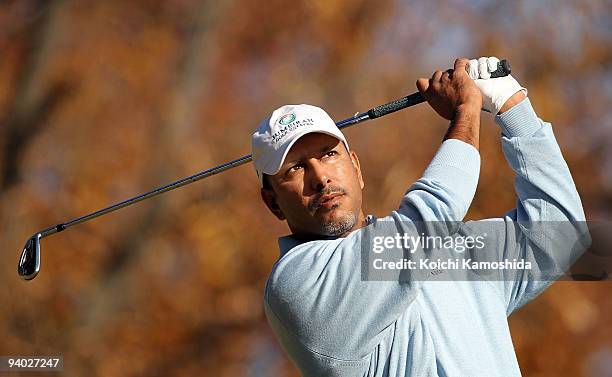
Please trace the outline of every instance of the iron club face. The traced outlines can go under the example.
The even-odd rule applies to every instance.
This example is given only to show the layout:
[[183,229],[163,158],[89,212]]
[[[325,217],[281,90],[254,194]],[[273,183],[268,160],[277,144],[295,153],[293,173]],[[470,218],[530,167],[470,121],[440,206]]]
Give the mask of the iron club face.
[[18,268],[18,273],[23,280],[30,280],[36,277],[40,269],[40,240],[42,236],[40,233],[36,233],[26,242],[19,261]]

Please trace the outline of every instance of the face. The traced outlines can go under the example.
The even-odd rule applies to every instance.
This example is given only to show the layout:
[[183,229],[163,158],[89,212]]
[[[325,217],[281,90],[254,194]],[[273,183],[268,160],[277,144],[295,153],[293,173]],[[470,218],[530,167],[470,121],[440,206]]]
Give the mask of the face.
[[311,133],[300,138],[290,149],[280,170],[275,176],[267,176],[271,189],[261,189],[262,198],[270,210],[281,220],[286,220],[295,237],[316,238],[322,236],[344,236],[363,225],[365,217],[361,208],[363,183],[358,158],[354,152],[348,152],[342,142],[331,136],[319,133]]

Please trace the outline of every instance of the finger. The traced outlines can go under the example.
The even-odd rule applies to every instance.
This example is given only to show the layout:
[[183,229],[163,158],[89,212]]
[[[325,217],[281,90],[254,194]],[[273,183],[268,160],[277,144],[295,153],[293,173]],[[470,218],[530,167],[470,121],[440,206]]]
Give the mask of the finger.
[[500,60],[496,57],[489,57],[487,60],[488,70],[489,72],[493,72],[497,70],[498,64]]
[[441,80],[447,80],[452,79],[453,71],[454,73],[453,69],[449,69],[445,71],[444,72],[442,75]]
[[468,59],[464,58],[459,58],[458,60],[457,58],[454,64],[454,71],[459,72],[467,72],[467,68],[469,61]]
[[432,80],[435,81],[440,81],[440,80],[442,76],[443,72],[439,70],[436,70],[432,76]]
[[478,79],[480,78],[478,70],[478,61],[475,59],[470,59],[469,62],[468,66],[469,70],[468,70],[470,77],[474,80]]
[[480,57],[478,60],[478,65],[479,77],[483,79],[489,79],[491,75],[488,69],[488,65],[487,60],[489,60],[485,57]]
[[419,78],[416,83],[417,88],[422,95],[425,95],[425,93],[429,87],[429,80],[424,78]]

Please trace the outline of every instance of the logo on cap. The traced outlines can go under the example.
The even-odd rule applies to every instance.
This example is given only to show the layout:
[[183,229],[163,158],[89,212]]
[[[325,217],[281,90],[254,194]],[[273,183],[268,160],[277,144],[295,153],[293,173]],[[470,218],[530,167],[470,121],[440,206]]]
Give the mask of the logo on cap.
[[279,119],[279,123],[282,125],[287,125],[294,121],[296,119],[296,115],[294,113],[290,113],[283,116]]

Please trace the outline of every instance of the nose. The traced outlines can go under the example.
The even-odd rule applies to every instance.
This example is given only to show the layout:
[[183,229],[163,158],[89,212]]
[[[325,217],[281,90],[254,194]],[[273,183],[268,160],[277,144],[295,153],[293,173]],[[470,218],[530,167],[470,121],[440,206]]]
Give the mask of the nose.
[[310,181],[311,187],[314,191],[319,192],[323,190],[327,185],[331,183],[331,180],[329,176],[329,173],[323,165],[318,162],[314,162],[311,166],[311,172]]

